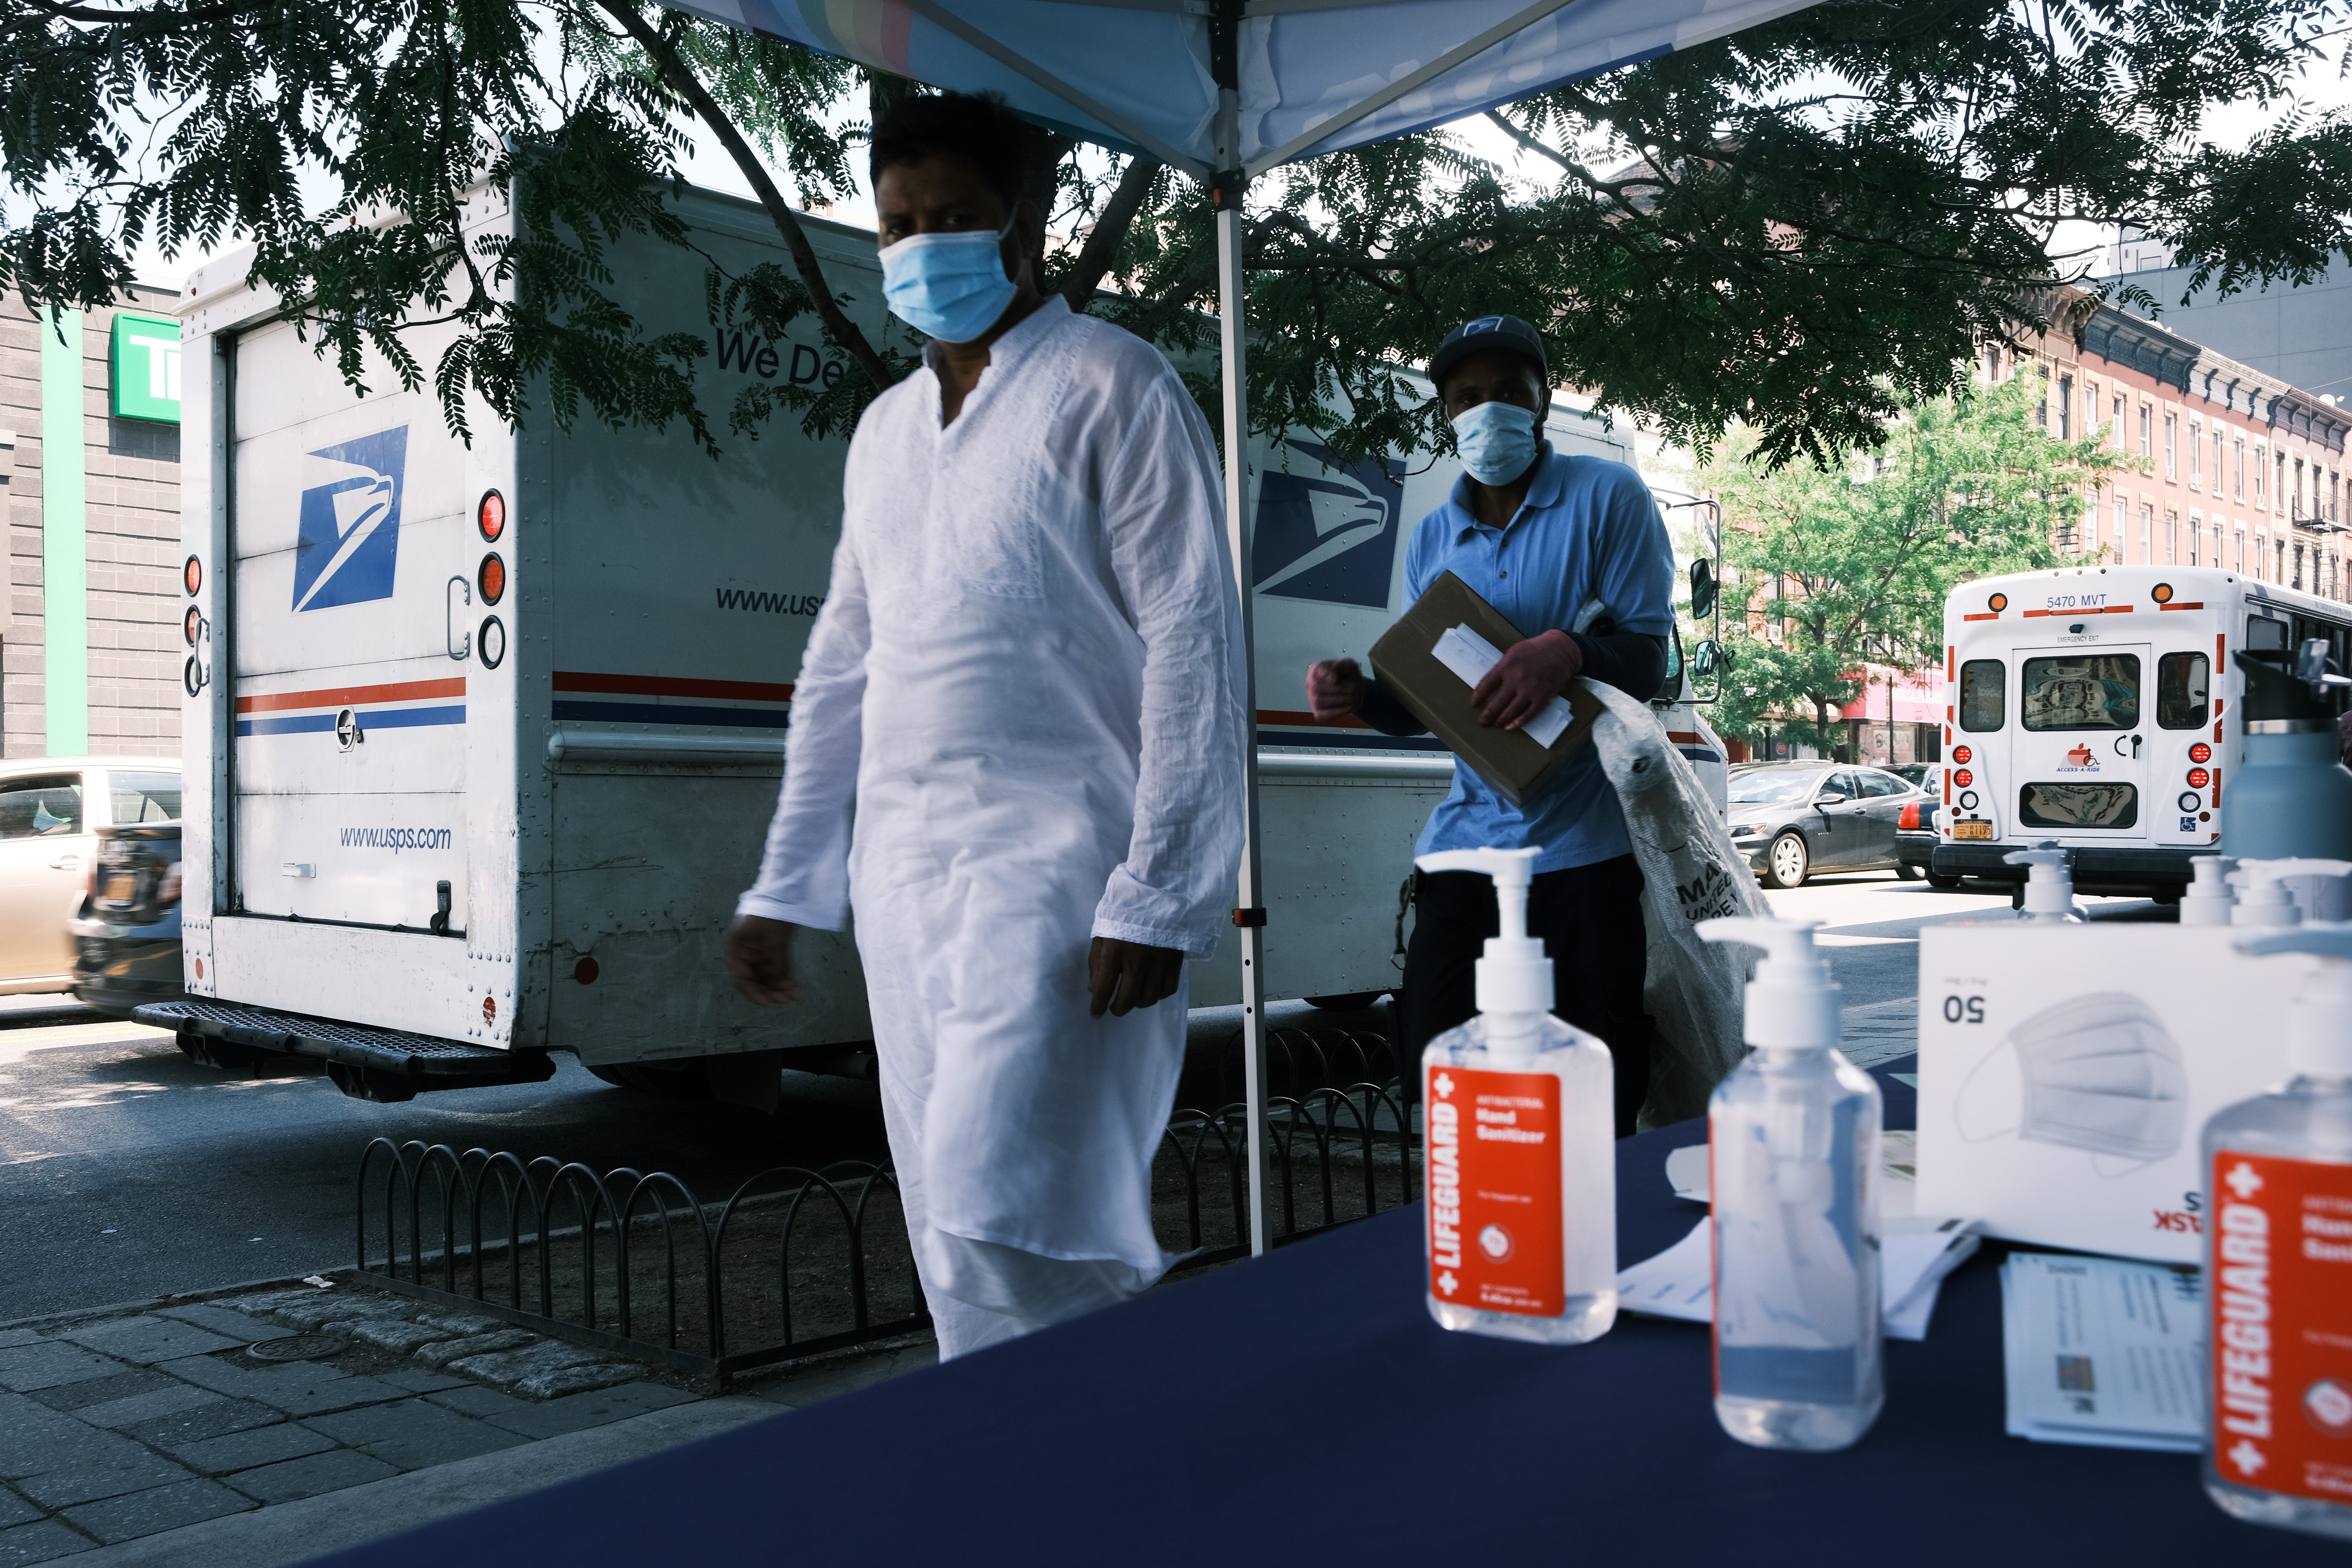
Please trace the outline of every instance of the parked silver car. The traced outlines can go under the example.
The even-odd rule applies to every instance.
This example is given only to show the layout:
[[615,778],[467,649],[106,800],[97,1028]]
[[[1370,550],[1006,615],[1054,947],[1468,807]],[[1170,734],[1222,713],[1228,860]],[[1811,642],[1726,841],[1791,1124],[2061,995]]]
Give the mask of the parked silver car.
[[1734,770],[1728,781],[1728,827],[1733,841],[1769,888],[1796,888],[1815,872],[1893,868],[1906,880],[1917,875],[1916,869],[1903,863],[1897,855],[1897,824],[1905,806],[1931,797],[1893,773],[1874,768],[1816,761],[1752,763]]
[[76,939],[68,925],[89,892],[99,828],[177,819],[182,766],[176,758],[83,758],[14,759],[0,766],[0,994],[62,992],[75,987]]

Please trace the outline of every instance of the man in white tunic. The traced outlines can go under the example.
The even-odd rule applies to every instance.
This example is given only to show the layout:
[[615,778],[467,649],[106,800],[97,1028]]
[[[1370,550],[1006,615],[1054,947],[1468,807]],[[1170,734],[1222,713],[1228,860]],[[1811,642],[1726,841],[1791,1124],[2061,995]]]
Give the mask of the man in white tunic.
[[1169,363],[1148,343],[1036,292],[1041,216],[1019,198],[1021,126],[995,103],[952,96],[912,99],[876,132],[872,158],[887,292],[895,311],[932,336],[920,367],[866,410],[850,446],[843,534],[794,693],[785,778],[757,885],[740,899],[728,955],[738,986],[762,1005],[797,999],[789,948],[796,926],[838,930],[850,905],[867,982],[886,1121],[914,1248],[943,1357],[964,1353],[1136,1294],[1165,1272],[1150,1211],[1149,1174],[1182,1065],[1188,960],[1209,956],[1230,909],[1241,844],[1242,650],[1214,448],[1200,414]]

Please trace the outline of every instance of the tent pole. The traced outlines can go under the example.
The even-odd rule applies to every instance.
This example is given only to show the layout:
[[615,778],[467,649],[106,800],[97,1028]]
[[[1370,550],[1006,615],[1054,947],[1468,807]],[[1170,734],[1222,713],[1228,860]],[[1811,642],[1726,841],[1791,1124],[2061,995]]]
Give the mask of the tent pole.
[[1243,762],[1244,845],[1234,918],[1241,948],[1241,990],[1247,1127],[1246,1145],[1250,1247],[1254,1257],[1268,1251],[1272,1241],[1267,1210],[1269,1140],[1264,1003],[1264,907],[1261,858],[1252,561],[1247,477],[1249,424],[1245,369],[1244,234],[1239,147],[1239,93],[1231,86],[1221,90],[1218,132],[1220,173],[1213,186],[1218,262],[1225,471],[1224,498],[1231,552],[1238,589],[1244,653],[1245,725]]

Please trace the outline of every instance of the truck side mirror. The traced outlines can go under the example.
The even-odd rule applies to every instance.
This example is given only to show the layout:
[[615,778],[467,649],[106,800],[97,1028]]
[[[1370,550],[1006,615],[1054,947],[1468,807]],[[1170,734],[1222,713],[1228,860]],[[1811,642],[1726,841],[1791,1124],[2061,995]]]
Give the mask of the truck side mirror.
[[1698,677],[1712,676],[1717,670],[1722,650],[1721,646],[1712,638],[1700,641],[1692,651],[1691,663],[1694,674]]
[[1695,620],[1706,618],[1713,613],[1718,595],[1718,585],[1709,563],[1703,559],[1694,562],[1689,573],[1691,614]]

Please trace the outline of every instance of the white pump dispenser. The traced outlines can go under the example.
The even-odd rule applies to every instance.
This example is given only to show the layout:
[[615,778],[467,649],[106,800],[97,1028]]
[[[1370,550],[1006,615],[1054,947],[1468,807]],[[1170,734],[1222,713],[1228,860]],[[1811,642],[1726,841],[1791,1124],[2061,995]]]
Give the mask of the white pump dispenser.
[[2193,882],[2184,890],[2178,908],[2178,922],[2183,926],[2226,926],[2231,924],[2236,900],[2230,875],[2239,863],[2233,857],[2206,854],[2191,860]]
[[[2221,1110],[2204,1126],[2201,1174],[2207,1199],[2206,1254],[2212,1377],[2204,1479],[2209,1496],[2237,1519],[2352,1540],[2352,1509],[2334,1481],[2352,1422],[2352,1298],[2341,1282],[2352,1246],[2352,922],[2308,922],[2233,939],[2242,953],[2313,953],[2323,961],[2292,1000],[2286,1026],[2287,1056],[2294,1078],[2273,1090]],[[2284,860],[2267,864],[2305,868],[2336,867],[2339,862]]]
[[1416,858],[1423,871],[1480,871],[1495,880],[1500,921],[1475,968],[1478,1016],[1433,1038],[1423,1056],[1429,1310],[1447,1329],[1545,1343],[1579,1343],[1612,1328],[1617,1311],[1613,1065],[1606,1044],[1553,1016],[1553,963],[1526,929],[1528,894],[1539,849],[1439,851]]
[[2005,863],[2029,866],[2030,871],[2021,903],[2022,921],[2048,923],[2084,923],[2088,915],[2074,901],[2070,858],[2054,839],[2038,843],[2029,849],[2011,852],[2003,857]]
[[1884,1405],[1877,1194],[1883,1106],[1877,1085],[1839,1053],[1838,988],[1813,946],[1812,923],[1733,917],[1702,921],[1696,930],[1706,941],[1747,942],[1768,950],[1746,992],[1746,1038],[1756,1049],[1716,1089],[1710,1100],[1717,1415],[1727,1433],[1753,1446],[1820,1451],[1846,1447],[1866,1433]]
[[2318,858],[2289,858],[2272,859],[2241,859],[2231,879],[2246,889],[2232,914],[2232,925],[2256,927],[2296,927],[2304,921],[2304,910],[2285,881],[2299,877],[2340,877],[2352,874],[2352,862]]
[[1498,906],[1498,934],[1486,942],[1483,955],[1475,963],[1475,998],[1480,1016],[1490,1020],[1491,1047],[1499,1051],[1538,1037],[1535,1021],[1549,1014],[1555,995],[1553,967],[1541,942],[1527,935],[1528,900],[1538,850],[1475,849],[1434,852],[1416,858],[1416,866],[1425,871],[1467,871],[1486,873],[1493,881]]

